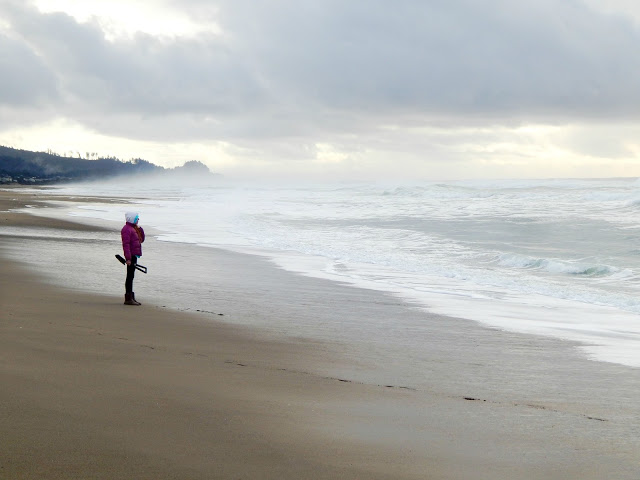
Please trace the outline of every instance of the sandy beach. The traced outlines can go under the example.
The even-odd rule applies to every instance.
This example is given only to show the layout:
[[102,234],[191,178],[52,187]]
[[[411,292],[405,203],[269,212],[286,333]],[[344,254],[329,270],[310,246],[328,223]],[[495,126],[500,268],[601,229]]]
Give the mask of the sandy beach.
[[[149,238],[144,257],[155,268],[153,275],[136,279],[141,308],[122,306],[123,275],[114,276],[112,290],[98,283],[90,289],[91,277],[79,272],[82,261],[103,277],[117,267],[111,255],[88,260],[94,250],[117,251],[117,231],[111,243],[109,228],[14,212],[18,208],[48,201],[46,193],[25,193],[17,187],[0,193],[0,479],[128,478],[137,479],[580,479],[640,479],[640,370],[587,360],[568,342],[493,330],[468,321],[433,315],[381,293],[294,275],[252,256],[188,245],[171,245]],[[267,328],[277,318],[338,324],[342,316],[391,318],[412,315],[423,324],[426,369],[424,383],[417,386],[371,368],[376,351],[367,362],[348,345],[279,334]],[[216,301],[216,311],[199,309],[188,293],[194,282],[207,282]],[[76,288],[54,284],[46,269],[62,270],[78,280]],[[50,230],[70,232],[64,242],[42,233]]]

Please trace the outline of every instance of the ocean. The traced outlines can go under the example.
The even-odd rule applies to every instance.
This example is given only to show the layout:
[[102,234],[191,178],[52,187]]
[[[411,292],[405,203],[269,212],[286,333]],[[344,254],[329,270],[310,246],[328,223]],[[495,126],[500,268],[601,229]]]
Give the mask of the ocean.
[[[583,353],[590,359],[640,367],[640,180],[633,178],[593,179],[466,181],[394,185],[364,183],[277,185],[220,181],[211,185],[162,185],[137,181],[133,207],[117,201],[130,199],[134,183],[114,182],[53,186],[49,192],[63,196],[96,197],[96,202],[68,203],[62,213],[67,216],[123,222],[125,209],[139,210],[141,225],[155,229],[159,241],[196,244],[266,257],[285,270],[393,294],[430,312],[476,321],[494,328],[579,342]],[[375,331],[402,331],[402,318],[395,318]],[[99,196],[117,200],[105,204]]]

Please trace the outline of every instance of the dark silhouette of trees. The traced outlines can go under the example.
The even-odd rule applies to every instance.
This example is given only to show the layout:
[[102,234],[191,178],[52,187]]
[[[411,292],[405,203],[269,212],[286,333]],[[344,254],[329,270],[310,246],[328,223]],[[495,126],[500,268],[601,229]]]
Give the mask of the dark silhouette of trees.
[[136,158],[126,162],[114,157],[100,157],[94,152],[86,152],[87,158],[83,159],[78,151],[77,157],[67,156],[62,156],[50,150],[46,152],[35,152],[0,146],[0,184],[14,183],[25,184],[46,184],[90,180],[113,177],[122,175],[153,174],[169,173],[178,171],[200,175],[213,175],[205,165],[197,161],[186,162],[184,166],[169,170],[142,159]]

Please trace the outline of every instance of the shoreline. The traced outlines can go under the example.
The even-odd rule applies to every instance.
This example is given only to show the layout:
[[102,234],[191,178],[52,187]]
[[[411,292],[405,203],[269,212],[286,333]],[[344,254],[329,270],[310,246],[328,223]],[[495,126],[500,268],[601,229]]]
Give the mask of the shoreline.
[[[469,478],[474,479],[637,478],[638,440],[624,437],[638,431],[638,409],[631,400],[640,380],[637,370],[596,364],[580,358],[560,342],[495,331],[472,324],[412,311],[409,306],[381,301],[390,297],[373,292],[298,277],[222,251],[214,253],[221,279],[216,279],[215,292],[224,291],[225,324],[200,313],[170,310],[151,300],[136,308],[121,306],[121,298],[58,288],[42,281],[39,274],[6,259],[8,244],[15,252],[16,242],[0,234],[2,329],[0,349],[3,359],[0,376],[7,387],[0,396],[8,414],[0,435],[10,442],[0,455],[0,477],[13,478],[236,478]],[[349,315],[418,315],[429,322],[427,387],[405,389],[403,381],[374,376],[372,383],[353,369],[358,360],[348,346],[303,338],[277,338],[277,331],[265,336],[258,325],[233,322],[246,315],[268,320],[278,316],[327,320],[333,312],[321,310],[323,294]],[[16,213],[3,217],[3,225],[64,229],[71,223]],[[26,238],[19,241],[41,251],[53,242]],[[625,375],[623,388],[606,376]],[[94,227],[76,225],[77,231],[96,232]],[[18,193],[17,204],[31,202]],[[186,257],[196,249],[180,249]]]
[[[323,415],[314,415],[308,404],[320,402],[333,411],[332,423],[348,422],[341,406],[330,406],[349,387],[352,396],[371,395],[377,387],[346,383],[300,371],[279,369],[279,356],[301,366],[312,347],[260,340],[243,328],[212,322],[210,318],[149,305],[139,308],[125,307],[112,297],[72,291],[45,284],[35,273],[1,255],[3,275],[0,281],[0,303],[2,307],[2,334],[0,340],[3,359],[0,376],[5,387],[0,395],[7,416],[0,428],[3,446],[0,456],[0,478],[363,478],[390,478],[391,472],[381,461],[385,449],[377,449],[378,460],[355,442],[330,440],[297,422],[302,419],[319,431],[325,428]],[[402,477],[413,478],[410,466],[395,465]],[[52,224],[36,220],[36,228],[51,228]],[[93,227],[76,226],[78,230],[93,231]],[[29,225],[28,214],[18,223]],[[67,225],[53,222],[58,229]]]
[[[395,253],[383,253],[388,246],[380,245],[380,259],[367,238],[363,240],[366,253],[349,252],[338,235],[335,248],[331,246],[325,251],[310,238],[302,242],[305,233],[294,225],[286,233],[269,222],[259,227],[261,220],[252,226],[250,205],[245,213],[218,216],[219,201],[234,203],[237,193],[234,189],[213,193],[164,190],[178,196],[168,199],[167,209],[158,206],[163,202],[161,191],[142,190],[139,198],[118,199],[113,196],[122,191],[99,185],[94,188],[81,185],[46,189],[46,195],[56,199],[52,206],[62,208],[28,209],[32,213],[67,220],[76,217],[84,223],[106,226],[114,231],[119,228],[122,212],[132,205],[143,213],[145,227],[157,226],[155,237],[163,243],[175,243],[174,248],[162,248],[171,256],[185,245],[204,246],[268,259],[277,266],[295,274],[328,280],[357,288],[375,290],[423,308],[432,314],[475,321],[484,326],[523,334],[546,336],[573,343],[587,358],[640,368],[638,315],[633,312],[635,303],[634,282],[583,273],[558,273],[557,279],[546,278],[544,272],[564,264],[568,268],[573,261],[548,258],[539,251],[540,267],[510,266],[507,260],[504,272],[491,261],[483,268],[483,261],[460,262],[437,247],[425,249],[444,259],[451,258],[451,273],[429,274],[431,263],[424,257],[425,265],[417,257],[413,259],[422,274],[412,273],[411,262],[395,263],[406,254],[414,255],[400,246]],[[394,339],[420,354],[420,345],[412,345],[412,336]],[[203,216],[186,222],[192,209],[202,209]],[[192,249],[190,256],[209,256],[205,249],[198,254]],[[192,207],[184,215],[179,212],[187,203]],[[512,258],[509,249],[496,257]],[[390,254],[394,259],[388,266],[383,257]],[[253,203],[261,198],[254,192],[249,195]],[[386,332],[374,331],[370,336],[385,336]],[[361,325],[362,332],[368,332],[370,324]],[[619,287],[612,297],[608,297],[615,285]],[[629,259],[625,264],[631,269],[635,264]],[[436,260],[433,266],[438,270],[442,264]],[[291,233],[293,242],[284,241]]]

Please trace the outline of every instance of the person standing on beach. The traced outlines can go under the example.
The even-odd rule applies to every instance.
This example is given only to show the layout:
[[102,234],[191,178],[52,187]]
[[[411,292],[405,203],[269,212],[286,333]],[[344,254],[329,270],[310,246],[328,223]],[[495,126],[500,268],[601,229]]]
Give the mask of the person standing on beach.
[[133,282],[137,261],[142,254],[142,249],[141,245],[145,239],[144,230],[138,226],[139,216],[137,212],[127,212],[125,215],[126,223],[121,231],[121,235],[124,255],[127,267],[127,274],[125,284],[125,305],[142,305],[135,298],[135,294],[133,291]]

